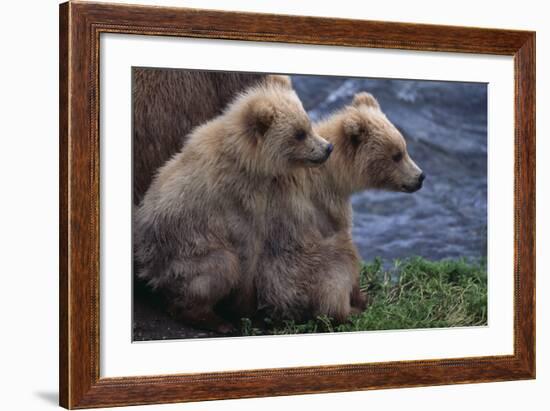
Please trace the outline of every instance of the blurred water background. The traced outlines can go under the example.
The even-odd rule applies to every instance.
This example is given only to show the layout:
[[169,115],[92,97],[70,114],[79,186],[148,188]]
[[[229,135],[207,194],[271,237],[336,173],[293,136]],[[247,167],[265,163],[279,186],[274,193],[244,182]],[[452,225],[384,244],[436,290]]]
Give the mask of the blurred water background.
[[312,120],[317,120],[350,103],[354,93],[367,90],[377,98],[383,110],[405,137],[411,157],[427,175],[423,189],[413,194],[367,191],[354,195],[352,201],[354,212],[353,237],[363,259],[368,261],[380,256],[387,265],[392,261],[418,255],[432,260],[463,257],[470,260],[478,260],[487,256],[487,84],[477,83],[328,77],[292,75],[293,84]]

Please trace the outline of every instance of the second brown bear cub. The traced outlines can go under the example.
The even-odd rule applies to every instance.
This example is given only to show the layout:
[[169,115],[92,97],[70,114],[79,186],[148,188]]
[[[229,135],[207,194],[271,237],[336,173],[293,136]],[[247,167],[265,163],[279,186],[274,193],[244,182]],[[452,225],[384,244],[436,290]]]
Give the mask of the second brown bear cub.
[[367,93],[358,93],[351,104],[314,126],[315,131],[333,143],[334,151],[326,163],[315,169],[297,169],[291,176],[277,181],[273,188],[268,202],[266,243],[260,261],[256,285],[258,292],[259,307],[274,319],[292,319],[300,321],[324,315],[342,323],[350,314],[357,313],[364,308],[364,298],[359,289],[360,259],[351,237],[352,213],[350,198],[353,193],[367,189],[382,189],[394,191],[413,192],[421,188],[425,176],[408,154],[404,138],[384,114],[375,98]]
[[235,99],[221,115],[192,131],[184,148],[159,170],[135,215],[134,247],[139,277],[147,282],[150,286],[166,296],[176,317],[188,324],[224,332],[231,331],[232,326],[216,313],[215,306],[230,299],[230,305],[242,316],[252,315],[257,307],[254,280],[258,258],[265,242],[265,220],[273,180],[284,179],[295,170],[318,164],[326,160],[332,149],[331,145],[313,130],[309,119],[287,77],[268,76],[267,80],[247,90]]

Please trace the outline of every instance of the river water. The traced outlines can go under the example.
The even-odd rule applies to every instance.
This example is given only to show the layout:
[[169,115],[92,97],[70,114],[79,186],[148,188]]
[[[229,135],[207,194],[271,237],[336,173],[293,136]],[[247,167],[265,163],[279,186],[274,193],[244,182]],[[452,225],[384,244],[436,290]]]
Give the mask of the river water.
[[423,189],[413,194],[368,191],[356,194],[352,199],[354,214],[353,238],[364,260],[380,257],[387,263],[412,256],[420,256],[434,260],[463,257],[474,260],[487,256],[487,87],[484,83],[397,80],[389,79],[358,79],[310,76],[292,76],[293,84],[311,117],[314,121],[351,102],[354,94],[360,91],[368,91],[376,97],[387,116],[405,136],[411,156],[427,175]]

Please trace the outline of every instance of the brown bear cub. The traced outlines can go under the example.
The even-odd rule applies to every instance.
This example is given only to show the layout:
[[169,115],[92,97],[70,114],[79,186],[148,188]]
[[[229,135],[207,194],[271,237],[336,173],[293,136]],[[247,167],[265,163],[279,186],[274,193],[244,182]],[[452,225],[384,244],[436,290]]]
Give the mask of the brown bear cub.
[[333,146],[315,132],[288,78],[280,76],[268,76],[265,81],[246,90],[233,101],[222,114],[192,131],[183,150],[160,168],[135,215],[135,239],[134,248],[139,277],[165,296],[174,315],[185,323],[226,333],[232,331],[232,324],[216,312],[216,306],[228,299],[233,299],[232,305],[240,316],[252,315],[257,307],[253,275],[257,270],[257,261],[265,240],[265,217],[268,207],[271,181],[282,178],[296,169],[321,163],[328,158]]
[[413,192],[421,188],[425,176],[408,155],[404,138],[384,114],[375,98],[367,93],[358,93],[351,104],[315,125],[314,130],[334,144],[334,151],[328,160],[318,168],[297,170],[273,188],[268,202],[266,243],[260,262],[256,284],[258,294],[259,308],[274,319],[292,319],[300,321],[325,315],[339,322],[345,321],[350,314],[364,310],[365,302],[359,288],[360,259],[352,240],[352,212],[350,198],[352,194],[367,189],[381,189],[394,191]]

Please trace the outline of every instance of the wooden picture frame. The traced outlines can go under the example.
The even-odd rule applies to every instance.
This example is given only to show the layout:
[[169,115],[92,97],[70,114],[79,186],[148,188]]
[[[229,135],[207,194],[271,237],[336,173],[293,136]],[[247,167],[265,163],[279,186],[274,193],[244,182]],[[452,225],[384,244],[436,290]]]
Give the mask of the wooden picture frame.
[[[60,328],[60,405],[67,408],[83,408],[314,393],[527,379],[535,378],[535,32],[275,15],[174,8],[69,2],[60,5]],[[147,377],[99,378],[99,298],[99,56],[101,33],[112,33],[276,42],[446,52],[477,53],[513,56],[515,77],[515,147],[514,320],[514,355],[451,359],[407,361],[361,364],[170,375]]]

